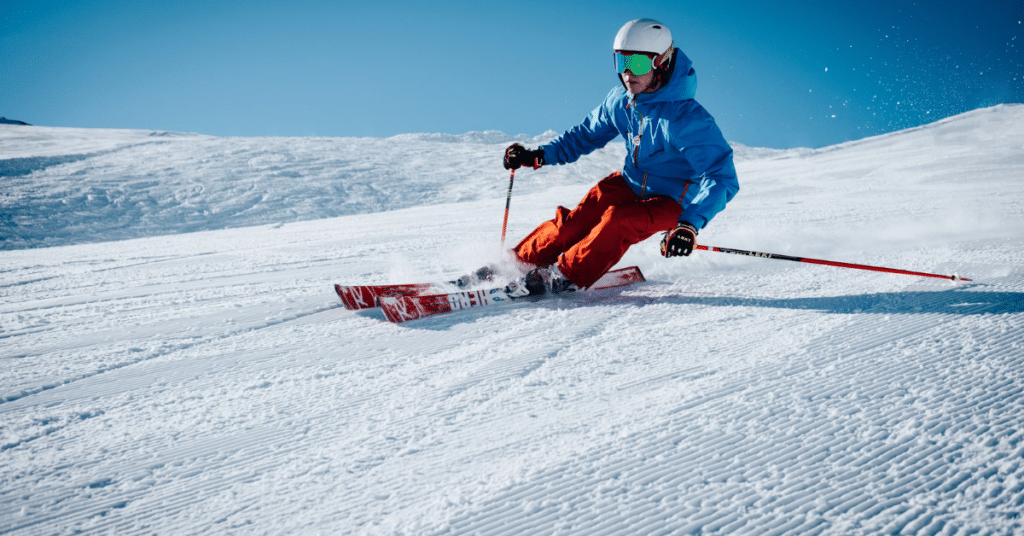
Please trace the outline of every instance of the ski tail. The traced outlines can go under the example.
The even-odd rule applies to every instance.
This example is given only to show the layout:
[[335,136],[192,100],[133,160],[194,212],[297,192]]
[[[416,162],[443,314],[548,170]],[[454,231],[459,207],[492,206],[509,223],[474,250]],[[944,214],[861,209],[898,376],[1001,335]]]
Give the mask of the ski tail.
[[623,286],[646,281],[645,277],[637,266],[633,266],[625,268],[611,271],[606,273],[596,282],[586,290],[599,290],[605,288],[610,288]]
[[[393,323],[397,323],[465,309],[505,303],[519,299],[509,296],[504,287],[481,290],[443,294],[400,295],[380,296],[378,302],[386,318]],[[638,267],[634,266],[608,272],[587,290],[597,290],[623,286],[646,281]]]

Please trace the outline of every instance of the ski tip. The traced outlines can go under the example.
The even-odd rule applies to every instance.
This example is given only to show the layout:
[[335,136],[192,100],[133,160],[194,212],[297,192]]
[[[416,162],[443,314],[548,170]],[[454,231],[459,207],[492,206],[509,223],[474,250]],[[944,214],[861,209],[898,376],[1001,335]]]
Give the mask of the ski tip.
[[353,310],[357,309],[354,304],[349,298],[344,288],[338,284],[333,285],[336,292],[345,308],[349,310]]
[[359,310],[374,306],[372,303],[368,303],[366,298],[358,287],[351,287],[335,284],[335,290],[342,302],[344,306],[347,310]]
[[379,296],[378,301],[380,308],[387,320],[393,323],[400,323],[445,311],[433,303],[443,300],[447,304],[447,295],[422,295],[416,296],[404,295]]
[[377,297],[378,305],[387,320],[393,323],[400,323],[412,318],[402,313],[407,308],[402,306],[400,297],[395,296]]

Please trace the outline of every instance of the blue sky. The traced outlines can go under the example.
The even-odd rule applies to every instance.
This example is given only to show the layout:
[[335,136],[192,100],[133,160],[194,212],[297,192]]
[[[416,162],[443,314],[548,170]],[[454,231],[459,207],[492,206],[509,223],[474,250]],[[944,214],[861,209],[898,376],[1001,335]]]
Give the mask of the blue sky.
[[713,114],[729,140],[761,147],[820,147],[928,123],[961,112],[1005,102],[1024,102],[1024,0],[948,1],[761,1],[569,2],[524,0],[517,2],[263,1],[0,1],[0,115],[38,125],[167,130],[230,136],[386,136],[414,132],[458,133],[496,129],[511,134],[566,130],[581,121],[617,82],[611,66],[611,43],[618,28],[631,18],[656,17],[671,28],[677,45],[693,60],[698,76],[697,99]]

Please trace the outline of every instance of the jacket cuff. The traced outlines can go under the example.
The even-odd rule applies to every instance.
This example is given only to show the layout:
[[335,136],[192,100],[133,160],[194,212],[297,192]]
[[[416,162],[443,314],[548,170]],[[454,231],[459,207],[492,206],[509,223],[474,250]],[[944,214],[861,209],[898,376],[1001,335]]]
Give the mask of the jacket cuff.
[[685,223],[691,225],[695,230],[700,231],[706,224],[706,220],[702,217],[695,215],[690,215],[684,214],[679,217],[678,222],[679,224]]
[[538,147],[543,151],[543,164],[546,165],[558,164],[558,163],[555,152],[547,145]]

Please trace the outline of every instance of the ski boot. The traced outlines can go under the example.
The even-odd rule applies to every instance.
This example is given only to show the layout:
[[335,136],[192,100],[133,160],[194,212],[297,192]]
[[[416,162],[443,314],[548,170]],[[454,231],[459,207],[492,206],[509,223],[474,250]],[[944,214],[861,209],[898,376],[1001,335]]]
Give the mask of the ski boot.
[[510,297],[516,298],[528,296],[541,296],[549,293],[554,294],[579,290],[575,284],[558,271],[557,267],[553,266],[549,268],[536,268],[528,272],[522,277],[509,283],[505,290]]
[[498,270],[498,266],[491,264],[483,267],[470,274],[462,276],[455,280],[454,282],[457,287],[461,289],[466,288],[479,283],[487,281],[491,281],[494,277]]

